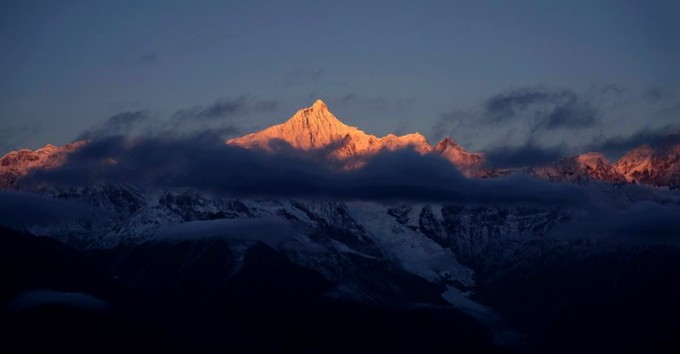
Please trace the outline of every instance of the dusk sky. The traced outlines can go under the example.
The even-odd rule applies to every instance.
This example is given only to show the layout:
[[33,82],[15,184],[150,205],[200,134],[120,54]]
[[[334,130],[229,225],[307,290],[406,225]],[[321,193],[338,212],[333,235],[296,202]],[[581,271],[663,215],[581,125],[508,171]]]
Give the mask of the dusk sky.
[[[374,134],[422,132],[433,144],[447,134],[469,150],[540,149],[572,154],[602,147],[615,158],[619,149],[680,129],[680,1],[658,1],[230,1],[167,1],[0,1],[0,154],[19,148],[68,143],[112,117],[144,116],[145,127],[116,127],[122,134],[133,128],[145,131],[171,126],[176,130],[223,129],[227,138],[257,130],[289,118],[297,109],[311,105],[317,97],[323,99],[340,120]],[[191,118],[175,125],[177,117]]]

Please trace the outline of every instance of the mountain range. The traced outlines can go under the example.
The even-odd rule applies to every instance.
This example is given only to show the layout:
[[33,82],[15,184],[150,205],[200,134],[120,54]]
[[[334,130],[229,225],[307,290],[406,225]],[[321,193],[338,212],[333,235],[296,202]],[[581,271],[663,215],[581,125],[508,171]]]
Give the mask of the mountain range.
[[[467,152],[449,137],[432,146],[420,133],[380,138],[341,123],[320,100],[283,123],[243,137],[218,142],[219,147],[266,154],[284,150],[324,157],[340,173],[365,170],[382,154],[411,148],[410,156],[450,163],[468,177],[454,180],[477,193],[509,190],[520,195],[531,189],[546,191],[546,185],[587,196],[573,203],[518,198],[454,200],[444,202],[318,197],[233,196],[228,193],[178,186],[134,184],[106,181],[79,184],[21,183],[33,171],[56,170],[69,164],[69,158],[96,142],[86,141],[8,153],[0,161],[0,273],[8,285],[0,289],[0,322],[16,345],[40,346],[19,340],[28,334],[48,339],[62,349],[77,348],[84,353],[113,341],[118,349],[137,345],[153,351],[201,352],[470,353],[676,352],[680,345],[680,250],[678,246],[680,199],[677,193],[680,144],[673,142],[635,148],[612,164],[599,152],[569,157],[541,166],[498,170],[487,167],[482,153]],[[115,165],[118,161],[107,159],[90,166]],[[525,177],[522,173],[550,181],[575,183],[553,183]]]
[[[380,152],[411,149],[422,155],[431,154],[439,155],[453,164],[466,176],[484,178],[507,175],[518,172],[524,172],[546,180],[579,182],[596,181],[612,183],[631,183],[673,188],[680,188],[680,140],[671,135],[666,143],[656,146],[642,145],[627,152],[618,161],[611,163],[602,153],[594,152],[568,157],[542,166],[496,169],[486,166],[484,153],[468,152],[448,136],[433,146],[418,132],[400,136],[392,134],[380,138],[345,124],[333,115],[322,100],[317,100],[312,106],[298,111],[289,119],[283,123],[240,137],[227,140],[226,144],[243,148],[270,151],[283,144],[300,151],[319,151],[325,153],[328,158],[340,161],[345,169],[361,168],[369,160]],[[9,187],[30,170],[38,168],[53,168],[63,163],[69,154],[86,144],[86,141],[77,141],[60,147],[49,145],[34,151],[26,149],[11,152],[0,158],[0,186]]]

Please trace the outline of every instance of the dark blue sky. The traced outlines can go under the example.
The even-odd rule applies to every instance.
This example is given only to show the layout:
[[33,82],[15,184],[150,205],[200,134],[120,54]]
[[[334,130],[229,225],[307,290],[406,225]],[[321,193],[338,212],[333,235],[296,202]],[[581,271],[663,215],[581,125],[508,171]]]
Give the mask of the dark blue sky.
[[201,126],[226,128],[227,134],[245,133],[288,118],[296,110],[322,97],[340,119],[376,135],[420,131],[433,142],[448,134],[468,149],[485,150],[507,145],[558,148],[575,151],[603,144],[616,137],[629,138],[676,129],[680,122],[680,1],[667,1],[179,1],[0,1],[0,154],[19,147],[34,148],[48,143],[61,144],[76,138],[83,131],[121,112],[140,111],[153,122],[164,121],[183,113],[219,106],[207,124],[200,116],[177,129]]

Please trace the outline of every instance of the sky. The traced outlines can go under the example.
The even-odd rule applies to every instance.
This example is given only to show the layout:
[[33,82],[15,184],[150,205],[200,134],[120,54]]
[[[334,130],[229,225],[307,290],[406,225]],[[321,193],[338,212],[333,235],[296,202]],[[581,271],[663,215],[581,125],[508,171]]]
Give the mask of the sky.
[[602,149],[613,159],[637,143],[648,143],[680,127],[680,1],[208,1],[0,1],[0,154],[19,148],[36,148],[49,143],[60,145],[105,130],[125,132],[139,121],[147,122],[144,129],[178,132],[201,129],[219,130],[226,138],[248,133],[282,121],[321,97],[340,120],[374,134],[422,132],[432,144],[448,134],[468,150],[507,154],[506,159],[543,158]]

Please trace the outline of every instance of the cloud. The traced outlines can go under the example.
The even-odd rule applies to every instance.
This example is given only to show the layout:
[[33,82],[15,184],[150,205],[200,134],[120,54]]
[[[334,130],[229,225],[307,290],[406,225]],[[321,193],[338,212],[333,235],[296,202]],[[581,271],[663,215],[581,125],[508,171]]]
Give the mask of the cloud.
[[109,135],[121,135],[130,134],[134,129],[139,127],[141,123],[148,121],[150,117],[149,111],[139,110],[137,111],[128,111],[116,114],[88,129],[79,134],[76,140],[87,140],[94,139]]
[[[587,217],[577,219],[564,227],[553,232],[552,236],[559,237],[581,237],[586,234],[591,240],[608,242],[642,244],[649,245],[655,244],[680,246],[680,204],[673,202],[651,201],[647,200],[633,203],[622,210],[606,210],[592,206],[587,207]],[[636,185],[631,188],[641,188]]]
[[300,67],[294,69],[285,76],[284,81],[284,86],[300,86],[310,84],[316,82],[324,76],[324,71],[321,69],[315,69],[305,68]]
[[[479,114],[469,111],[455,109],[449,112],[441,114],[440,118],[435,123],[432,128],[433,136],[436,140],[440,140],[446,136],[455,136],[456,140],[468,138],[472,135],[471,131],[475,131],[474,126],[479,125],[482,118]],[[468,136],[464,136],[466,133]]]
[[612,85],[603,88],[599,87],[591,88],[587,94],[579,94],[567,88],[525,87],[495,94],[481,101],[478,105],[465,109],[456,108],[442,114],[432,127],[433,135],[437,140],[448,134],[468,148],[480,150],[498,148],[502,145],[520,147],[532,142],[535,147],[553,145],[558,141],[568,142],[571,147],[582,142],[582,137],[566,139],[567,135],[576,131],[587,134],[595,127],[601,124],[601,115],[595,104],[595,98],[602,95],[601,91],[613,92],[621,88]]
[[471,203],[527,203],[571,205],[582,202],[584,196],[575,185],[544,182],[524,175],[488,180],[465,179],[447,160],[435,155],[422,156],[413,151],[407,150],[379,154],[360,169],[347,171],[338,169],[336,164],[330,163],[326,151],[302,153],[281,142],[274,153],[248,150],[224,144],[219,137],[206,133],[202,136],[183,139],[164,139],[152,138],[132,140],[121,137],[114,137],[92,142],[71,156],[66,164],[56,169],[36,171],[21,183],[42,183],[76,185],[95,183],[127,183],[161,188],[172,187],[187,187],[237,197],[327,198],[373,200],[408,200]]
[[598,121],[597,112],[589,102],[572,91],[567,89],[523,88],[491,96],[483,105],[485,118],[491,123],[499,123],[521,119],[524,123],[529,125],[532,131],[558,129],[572,129],[593,127]]
[[618,84],[612,83],[601,85],[594,85],[596,84],[591,85],[591,90],[595,92],[600,95],[608,95],[619,96],[625,93],[627,90],[626,88]]
[[244,95],[233,99],[221,98],[215,102],[207,106],[197,105],[187,109],[181,109],[172,114],[171,121],[175,122],[180,121],[196,120],[201,121],[209,121],[227,118],[231,118],[248,115],[254,113],[261,113],[275,110],[279,104],[275,101],[261,100],[256,100]]
[[680,126],[673,126],[669,125],[658,129],[644,129],[628,136],[620,136],[608,137],[600,136],[595,138],[591,143],[586,146],[586,150],[591,151],[596,151],[601,152],[608,156],[619,157],[628,151],[636,147],[643,145],[657,146],[668,143],[680,143]]
[[526,144],[519,146],[503,146],[497,147],[484,151],[485,161],[488,167],[495,168],[529,167],[546,164],[560,159],[568,155],[568,151],[566,147],[562,146],[552,147],[546,147],[540,146],[530,140]]
[[36,225],[46,226],[62,222],[65,220],[74,219],[93,213],[92,207],[81,203],[45,197],[29,193],[13,191],[6,191],[0,190],[0,225],[17,229],[22,229],[29,226]]
[[195,105],[191,107],[178,110],[168,116],[163,117],[158,114],[153,114],[147,110],[136,110],[126,111],[116,114],[78,134],[75,140],[91,140],[114,136],[144,137],[161,136],[173,137],[186,136],[198,136],[209,130],[225,139],[236,134],[240,131],[237,125],[237,120],[255,114],[275,111],[278,107],[278,101],[257,99],[246,95],[242,95],[235,98],[221,98],[208,105]]
[[655,87],[651,87],[644,91],[642,95],[644,100],[645,99],[651,102],[655,103],[659,101],[663,98],[664,98],[665,94],[661,89]]

